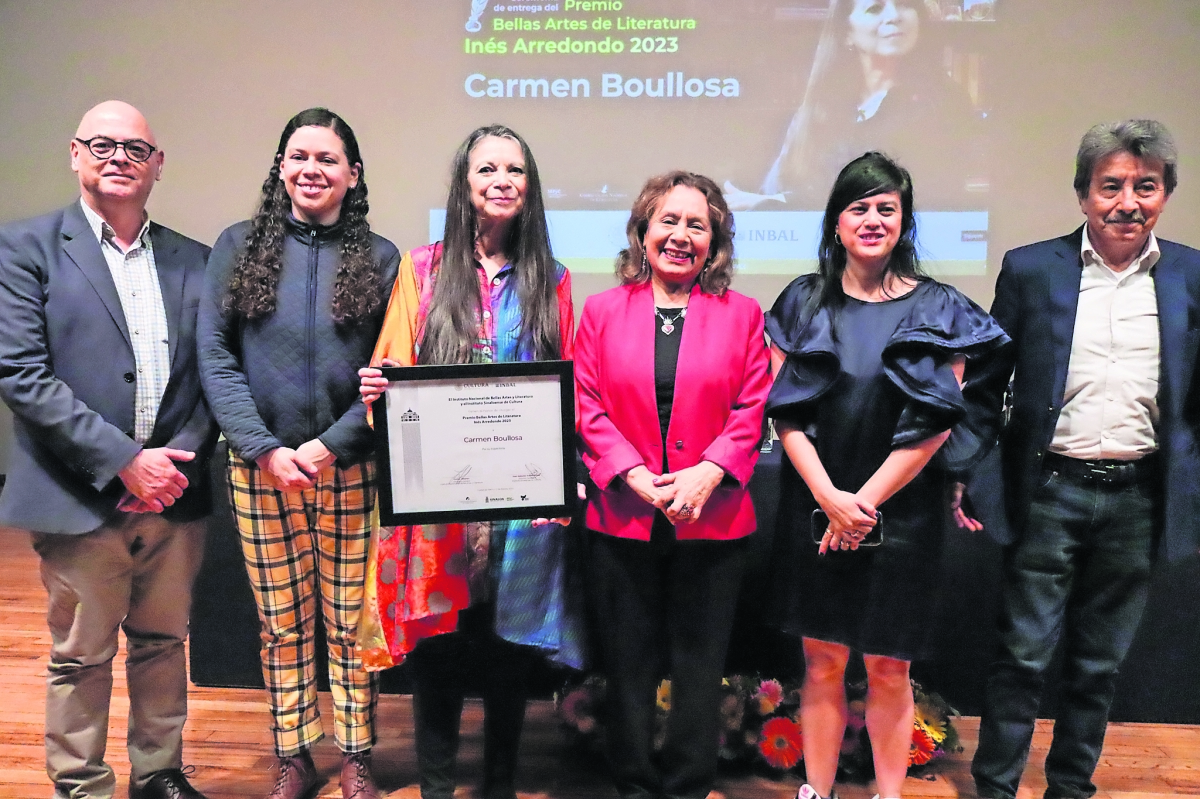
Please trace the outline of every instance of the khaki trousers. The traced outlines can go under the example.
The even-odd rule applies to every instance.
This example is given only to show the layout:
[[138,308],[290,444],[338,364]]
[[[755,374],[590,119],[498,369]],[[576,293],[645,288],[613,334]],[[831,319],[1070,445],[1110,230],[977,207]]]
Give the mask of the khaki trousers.
[[114,771],[104,760],[112,685],[112,660],[118,649],[118,628],[125,630],[127,645],[126,674],[129,699],[128,744],[132,783],[140,787],[156,770],[182,767],[182,734],[187,712],[187,677],[184,643],[188,630],[192,586],[202,563],[206,522],[170,523],[157,514],[118,513],[103,527],[84,535],[31,534],[34,548],[41,559],[41,575],[48,594],[47,617],[52,643],[47,679],[45,736],[47,771],[55,786],[54,799],[112,798],[115,788]]

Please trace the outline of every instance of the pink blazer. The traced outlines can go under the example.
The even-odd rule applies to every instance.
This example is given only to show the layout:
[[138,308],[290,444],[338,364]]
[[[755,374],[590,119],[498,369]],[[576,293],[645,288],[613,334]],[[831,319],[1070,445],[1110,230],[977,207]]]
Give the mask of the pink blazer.
[[[671,472],[708,460],[722,467],[737,483],[724,482],[713,492],[698,521],[676,526],[678,539],[734,539],[753,533],[757,522],[747,486],[757,459],[765,401],[770,387],[768,356],[763,333],[763,314],[757,302],[730,290],[719,298],[694,287],[682,331],[674,397],[666,444],[667,465]],[[585,518],[588,528],[619,537],[649,541],[655,509],[628,487],[619,475],[640,463],[656,474],[661,473],[664,446],[659,427],[654,380],[655,315],[653,293],[649,284],[618,287],[587,298],[576,341],[575,364],[583,460],[599,490],[590,497]]]

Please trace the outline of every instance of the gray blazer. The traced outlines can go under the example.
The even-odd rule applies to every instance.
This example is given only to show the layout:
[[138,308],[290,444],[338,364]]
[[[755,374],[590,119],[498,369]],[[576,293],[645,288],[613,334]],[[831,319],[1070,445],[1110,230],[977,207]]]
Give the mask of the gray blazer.
[[[142,449],[133,439],[136,367],[130,336],[117,291],[98,242],[77,201],[56,212],[0,228],[0,396],[14,414],[15,447],[0,502],[0,524],[46,533],[83,534],[99,527],[114,514],[125,489],[116,474]],[[166,446],[196,452],[196,461],[178,464],[189,480],[189,488],[162,516],[180,522],[198,519],[209,511],[211,500],[206,461],[216,441],[217,430],[202,394],[196,360],[195,328],[208,247],[152,222],[150,231],[168,325],[171,372],[147,448]]]

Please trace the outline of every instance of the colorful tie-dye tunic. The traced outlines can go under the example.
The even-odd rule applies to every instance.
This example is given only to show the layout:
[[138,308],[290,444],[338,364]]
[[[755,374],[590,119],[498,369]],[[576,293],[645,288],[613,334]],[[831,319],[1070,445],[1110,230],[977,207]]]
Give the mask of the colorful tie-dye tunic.
[[[399,664],[422,638],[456,630],[459,612],[476,600],[496,601],[495,632],[506,640],[543,649],[551,660],[578,668],[582,666],[583,615],[577,591],[570,590],[566,564],[567,530],[556,524],[534,528],[528,520],[475,524],[446,524],[375,528],[359,642],[363,663],[372,671]],[[441,243],[412,250],[404,255],[372,363],[388,358],[405,365],[413,365],[441,260]],[[476,363],[533,360],[533,354],[520,339],[521,314],[513,264],[508,264],[489,282],[481,266],[478,270],[482,317],[471,360]],[[574,320],[569,271],[559,264],[557,289],[562,359],[573,356]]]

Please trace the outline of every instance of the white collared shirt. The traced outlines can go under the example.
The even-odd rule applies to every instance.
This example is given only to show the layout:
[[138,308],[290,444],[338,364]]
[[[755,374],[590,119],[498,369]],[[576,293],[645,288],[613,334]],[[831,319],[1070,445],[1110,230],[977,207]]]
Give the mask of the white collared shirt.
[[1155,237],[1152,232],[1143,251],[1124,271],[1116,272],[1107,265],[1091,243],[1085,225],[1081,250],[1083,268],[1063,404],[1049,450],[1072,458],[1134,460],[1153,452],[1159,447],[1155,427],[1160,416],[1157,401],[1160,371],[1160,339],[1153,267],[1161,254]]
[[85,216],[97,238],[116,287],[133,347],[135,362],[135,441],[143,444],[150,438],[170,373],[169,332],[147,218],[133,245],[124,253],[116,242],[114,230],[81,198],[80,202]]
[[867,98],[858,106],[856,120],[858,122],[864,122],[875,116],[890,90],[890,87],[885,87],[875,92]]

